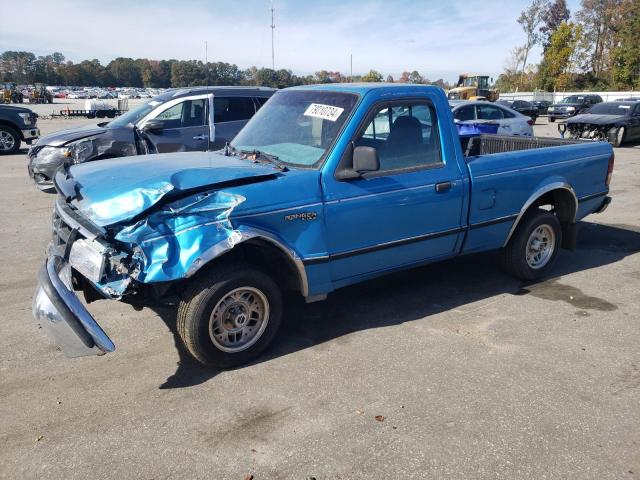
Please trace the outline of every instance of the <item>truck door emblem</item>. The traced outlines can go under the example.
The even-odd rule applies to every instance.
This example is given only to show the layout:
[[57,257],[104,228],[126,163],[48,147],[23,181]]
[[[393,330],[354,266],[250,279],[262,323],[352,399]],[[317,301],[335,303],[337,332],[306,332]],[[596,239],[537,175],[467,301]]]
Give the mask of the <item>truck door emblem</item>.
[[315,212],[300,212],[293,214],[286,215],[285,214],[284,219],[288,221],[298,220],[309,221],[316,220],[317,218],[317,213]]

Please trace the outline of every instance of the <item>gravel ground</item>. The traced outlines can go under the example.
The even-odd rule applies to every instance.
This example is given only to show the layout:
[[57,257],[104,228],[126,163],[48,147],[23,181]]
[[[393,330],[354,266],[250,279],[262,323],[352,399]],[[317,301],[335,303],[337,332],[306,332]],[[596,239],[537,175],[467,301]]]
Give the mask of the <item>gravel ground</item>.
[[[119,349],[104,357],[68,359],[54,349],[31,318],[31,297],[49,236],[53,197],[36,191],[28,177],[24,152],[0,159],[0,187],[4,204],[0,227],[0,314],[3,321],[0,338],[0,479],[164,478],[223,479],[344,479],[348,478],[423,479],[640,479],[640,222],[640,145],[617,149],[612,189],[613,203],[604,214],[591,216],[583,223],[578,250],[561,252],[553,278],[527,287],[498,271],[494,254],[477,255],[390,276],[333,293],[326,302],[308,305],[292,300],[277,344],[254,364],[230,371],[210,371],[192,362],[177,342],[173,310],[136,310],[117,302],[96,302],[90,308]],[[86,120],[41,120],[42,134],[90,122]],[[557,135],[543,117],[535,128],[538,135]],[[43,115],[52,106],[36,106]]]

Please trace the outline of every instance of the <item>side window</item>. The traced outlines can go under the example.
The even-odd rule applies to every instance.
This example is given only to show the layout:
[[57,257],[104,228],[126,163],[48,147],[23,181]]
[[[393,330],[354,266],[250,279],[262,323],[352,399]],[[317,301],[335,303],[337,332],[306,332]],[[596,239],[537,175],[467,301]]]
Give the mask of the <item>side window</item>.
[[255,107],[252,99],[247,97],[230,97],[226,98],[222,97],[214,97],[214,123],[219,123],[243,120],[248,120],[255,114]]
[[206,99],[198,99],[196,100],[187,100],[177,104],[165,110],[158,115],[156,119],[164,121],[166,129],[202,126],[206,124]]
[[454,118],[460,121],[470,121],[475,120],[475,114],[473,106],[466,106],[458,109],[454,114]]
[[266,102],[268,99],[269,98],[261,97],[255,97],[256,106],[256,110],[260,109]]
[[495,108],[499,108],[499,109],[504,117],[505,118],[514,118],[515,116],[515,114],[508,110],[497,107]]
[[498,120],[504,118],[502,110],[497,107],[490,105],[477,105],[477,116],[479,120]]
[[442,164],[440,149],[437,133],[437,121],[434,108],[424,104],[407,104],[382,108],[378,110],[355,143],[356,146],[371,146],[377,149],[380,162],[380,171],[390,171]]

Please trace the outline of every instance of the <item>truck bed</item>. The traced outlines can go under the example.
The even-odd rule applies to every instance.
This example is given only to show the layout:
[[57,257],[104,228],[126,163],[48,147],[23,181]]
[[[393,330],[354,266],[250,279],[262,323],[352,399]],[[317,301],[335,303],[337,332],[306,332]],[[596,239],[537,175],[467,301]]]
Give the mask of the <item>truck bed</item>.
[[466,137],[461,137],[461,143],[465,158],[476,157],[476,156],[542,148],[582,143],[582,141],[557,138],[537,137],[525,137],[509,135],[495,135],[482,135]]

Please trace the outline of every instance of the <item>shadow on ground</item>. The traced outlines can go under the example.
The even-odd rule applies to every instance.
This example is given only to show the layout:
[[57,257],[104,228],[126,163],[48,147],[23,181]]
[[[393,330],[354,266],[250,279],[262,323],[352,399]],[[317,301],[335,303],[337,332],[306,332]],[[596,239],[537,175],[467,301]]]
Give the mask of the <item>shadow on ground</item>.
[[[563,296],[581,302],[577,307],[582,309],[609,310],[618,308],[605,300],[580,294],[578,289],[558,283],[558,277],[576,272],[595,268],[616,262],[640,250],[640,228],[626,225],[605,225],[582,222],[580,229],[578,248],[573,252],[561,251],[553,271],[553,277],[533,285],[525,285],[500,271],[496,252],[464,257],[392,274],[334,292],[323,302],[307,304],[298,296],[287,298],[285,317],[278,336],[269,350],[252,364],[258,363],[285,355],[358,331],[404,323],[505,293],[520,295],[531,294],[550,301],[561,299],[559,293],[569,288],[572,294]],[[174,340],[179,353],[179,363],[176,371],[160,388],[182,388],[200,384],[216,376],[219,371],[204,367],[192,358],[182,344],[176,330],[175,309],[155,309],[174,336]]]

